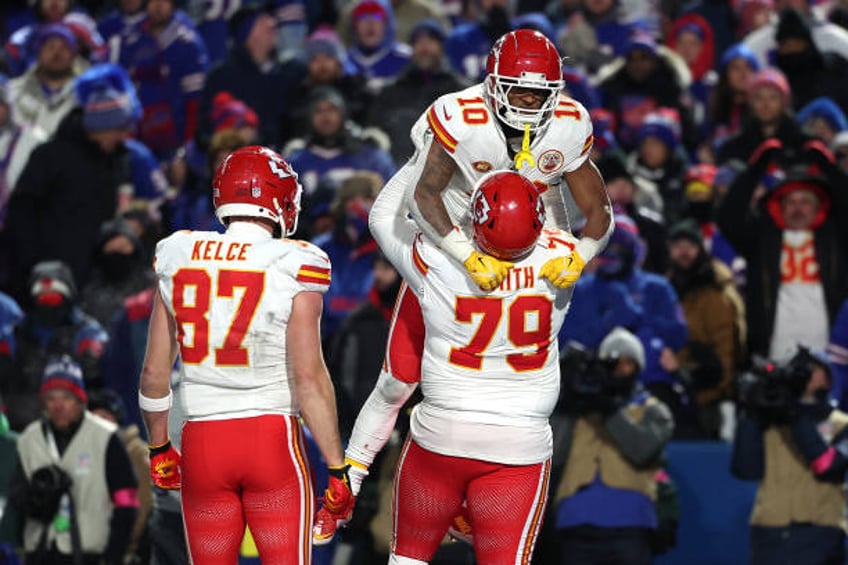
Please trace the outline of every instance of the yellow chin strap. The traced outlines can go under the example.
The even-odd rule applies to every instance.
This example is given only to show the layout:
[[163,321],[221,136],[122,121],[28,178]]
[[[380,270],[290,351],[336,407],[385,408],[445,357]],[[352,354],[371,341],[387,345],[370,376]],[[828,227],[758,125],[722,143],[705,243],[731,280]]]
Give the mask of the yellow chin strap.
[[522,143],[522,149],[518,152],[516,154],[514,158],[514,164],[516,171],[520,171],[525,165],[529,165],[531,168],[535,166],[535,160],[532,153],[529,149],[530,145],[530,124],[525,124],[525,128]]

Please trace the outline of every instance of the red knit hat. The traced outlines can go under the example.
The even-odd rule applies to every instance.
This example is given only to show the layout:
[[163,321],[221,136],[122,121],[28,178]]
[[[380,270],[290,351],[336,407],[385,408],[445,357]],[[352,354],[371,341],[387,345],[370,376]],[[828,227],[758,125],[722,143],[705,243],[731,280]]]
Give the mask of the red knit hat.
[[352,13],[352,19],[354,22],[363,17],[378,17],[387,20],[388,18],[388,14],[386,8],[379,2],[372,0],[365,0],[355,7]]
[[258,127],[258,117],[256,113],[243,102],[235,98],[228,92],[220,92],[214,97],[211,115],[213,124],[214,132],[247,126],[252,127]]
[[749,94],[753,94],[757,90],[761,88],[768,87],[774,88],[780,92],[784,98],[784,102],[787,106],[790,104],[791,90],[785,75],[777,69],[770,68],[758,72],[751,77],[748,87]]

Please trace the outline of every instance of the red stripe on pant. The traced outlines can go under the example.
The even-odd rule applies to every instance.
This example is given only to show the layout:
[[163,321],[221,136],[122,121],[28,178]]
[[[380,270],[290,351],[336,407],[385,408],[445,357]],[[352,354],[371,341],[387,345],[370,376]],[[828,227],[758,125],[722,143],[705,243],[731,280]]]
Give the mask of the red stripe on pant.
[[236,562],[246,523],[250,528],[262,561],[268,563],[309,563],[311,550],[311,527],[314,499],[310,472],[300,425],[294,416],[267,415],[258,417],[213,421],[186,422],[182,437],[182,507],[190,553],[193,563],[203,565],[231,564]]

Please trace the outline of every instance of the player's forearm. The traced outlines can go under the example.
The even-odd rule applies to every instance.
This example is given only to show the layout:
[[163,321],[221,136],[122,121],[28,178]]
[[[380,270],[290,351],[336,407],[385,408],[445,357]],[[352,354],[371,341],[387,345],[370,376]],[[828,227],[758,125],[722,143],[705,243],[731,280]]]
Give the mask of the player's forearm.
[[410,209],[423,232],[436,243],[453,229],[453,224],[442,200],[442,191],[446,188],[457,168],[456,164],[451,156],[436,142],[431,142],[420,176],[416,184],[410,204]]
[[582,237],[576,248],[586,263],[603,250],[614,228],[614,223],[612,209],[603,180],[595,165],[591,161],[587,161],[574,171],[566,174],[565,179],[574,197],[575,202],[586,218],[586,222],[582,231]]
[[333,386],[325,370],[316,374],[298,378],[297,388],[298,392],[297,396],[301,415],[309,429],[325,460],[329,466],[338,466],[344,463],[343,453],[338,428],[338,419]]
[[148,440],[151,445],[160,445],[168,441],[168,419],[171,400],[170,379],[170,371],[164,373],[146,366],[142,372],[139,390],[139,401],[144,422],[148,432]]
[[383,371],[374,389],[367,399],[356,420],[346,452],[346,456],[368,468],[389,439],[395,426],[399,411],[409,398],[415,389],[417,385],[402,382]]
[[406,211],[407,206],[406,197],[407,188],[414,180],[415,168],[413,164],[408,164],[403,167],[392,177],[381,191],[371,209],[369,216],[369,228],[373,236],[388,259],[402,272],[404,262],[402,258],[403,254],[408,252],[410,247],[418,232],[417,225],[407,218]]

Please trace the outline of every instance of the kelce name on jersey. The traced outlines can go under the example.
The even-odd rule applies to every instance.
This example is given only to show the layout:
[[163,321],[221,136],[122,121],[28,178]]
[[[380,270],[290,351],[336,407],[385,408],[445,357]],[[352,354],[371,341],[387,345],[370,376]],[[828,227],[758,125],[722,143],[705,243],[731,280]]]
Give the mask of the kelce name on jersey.
[[197,240],[194,245],[191,258],[192,261],[209,261],[213,260],[220,261],[246,261],[245,255],[252,245],[251,243],[246,243],[232,242],[228,244],[222,241],[204,240]]
[[513,267],[501,283],[499,289],[503,291],[519,290],[534,287],[536,277],[534,273],[534,267],[532,265],[523,267]]

